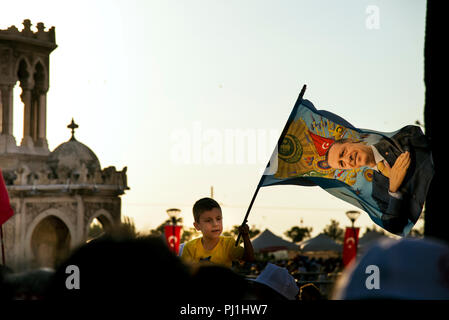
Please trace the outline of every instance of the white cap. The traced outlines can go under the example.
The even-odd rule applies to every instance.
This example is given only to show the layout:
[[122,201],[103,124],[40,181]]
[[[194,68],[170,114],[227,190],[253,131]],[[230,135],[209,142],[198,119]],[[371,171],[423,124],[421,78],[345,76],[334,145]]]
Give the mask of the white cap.
[[403,238],[399,240],[389,239],[382,239],[375,244],[362,256],[360,260],[347,268],[337,282],[334,290],[333,299],[357,300],[362,299],[406,299],[411,300],[420,299],[424,300],[449,299],[449,245],[436,240],[423,239]]
[[295,300],[296,296],[298,293],[299,289],[293,276],[290,275],[287,269],[278,266],[271,263],[268,263],[265,268],[254,281],[261,283],[268,286],[276,291],[285,297],[290,300]]

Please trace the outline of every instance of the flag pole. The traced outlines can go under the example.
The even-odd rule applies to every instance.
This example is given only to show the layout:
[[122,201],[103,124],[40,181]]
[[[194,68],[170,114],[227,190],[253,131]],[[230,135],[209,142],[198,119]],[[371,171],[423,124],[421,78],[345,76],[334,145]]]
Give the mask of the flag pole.
[[3,227],[4,226],[0,225],[0,236],[2,256],[2,263],[5,267],[6,266],[5,261],[5,253],[4,248],[3,231]]
[[[245,216],[241,226],[245,225],[248,221],[248,217],[260,188],[262,185],[264,181],[266,176],[264,172],[256,188],[256,190],[253,196]],[[277,143],[276,148],[278,148],[284,138],[293,119],[289,117],[279,138]],[[301,102],[302,100],[307,86],[303,84],[303,86],[297,100],[294,106],[298,106]],[[240,231],[239,233],[235,244],[235,246],[238,246],[240,239],[241,235]],[[269,161],[266,167],[267,168],[269,167],[270,161]]]

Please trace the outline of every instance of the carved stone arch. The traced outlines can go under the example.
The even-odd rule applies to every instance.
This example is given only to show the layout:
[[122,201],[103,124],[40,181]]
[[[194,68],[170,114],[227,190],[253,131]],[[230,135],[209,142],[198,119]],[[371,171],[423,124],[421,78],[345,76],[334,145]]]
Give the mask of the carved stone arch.
[[32,89],[33,85],[33,77],[32,77],[34,70],[34,68],[27,57],[23,55],[17,59],[16,63],[14,76],[16,77],[16,82],[19,81],[22,88],[24,87]]
[[36,65],[40,63],[44,68],[45,72],[46,75],[47,73],[47,64],[45,60],[40,56],[37,56],[33,59],[32,68],[33,66],[32,70],[35,71]]
[[102,224],[104,230],[107,230],[114,225],[114,220],[112,216],[107,210],[103,209],[100,209],[96,211],[95,212],[88,220],[85,227],[85,235],[87,239],[89,228],[91,224],[95,218]]
[[34,62],[32,70],[32,72],[34,83],[34,88],[40,91],[43,91],[40,93],[45,93],[48,89],[48,75],[46,66],[45,62],[40,58],[42,57],[37,57]]
[[[35,267],[55,267],[55,265],[46,265],[39,262],[39,258],[36,252],[37,241],[39,243],[39,236],[43,235],[47,238],[40,241],[45,244],[46,244],[47,248],[43,248],[46,253],[52,250],[48,249],[48,237],[56,237],[56,239],[50,239],[50,243],[52,240],[59,247],[61,244],[61,236],[67,243],[63,241],[62,245],[65,245],[63,252],[64,257],[59,257],[59,252],[54,255],[60,258],[51,260],[56,263],[61,262],[61,258],[65,258],[69,254],[69,250],[76,245],[75,241],[76,239],[75,228],[66,214],[57,209],[51,208],[41,213],[31,221],[27,229],[25,239],[25,253],[29,260],[32,261]],[[52,232],[48,232],[49,228]],[[37,251],[41,248],[37,247]]]

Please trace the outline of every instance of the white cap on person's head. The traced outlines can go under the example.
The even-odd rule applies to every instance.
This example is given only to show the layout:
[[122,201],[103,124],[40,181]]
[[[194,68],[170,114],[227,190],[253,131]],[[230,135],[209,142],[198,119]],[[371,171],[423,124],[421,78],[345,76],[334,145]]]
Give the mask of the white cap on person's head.
[[424,300],[449,299],[449,245],[436,240],[423,239],[403,238],[399,240],[391,239],[383,239],[374,245],[362,256],[360,260],[347,268],[337,282],[333,294],[332,299],[356,300],[365,299],[387,299]]
[[254,281],[261,283],[268,286],[273,289],[280,294],[290,300],[295,300],[296,296],[298,293],[299,289],[293,276],[291,276],[287,269],[283,268],[271,263],[268,263],[265,268]]

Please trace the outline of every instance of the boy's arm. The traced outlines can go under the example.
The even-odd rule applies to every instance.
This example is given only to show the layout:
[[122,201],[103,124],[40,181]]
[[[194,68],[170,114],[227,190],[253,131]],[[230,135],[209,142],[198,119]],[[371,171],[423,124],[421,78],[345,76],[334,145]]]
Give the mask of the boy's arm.
[[253,247],[249,237],[249,228],[247,224],[244,225],[239,227],[239,231],[242,235],[244,246],[244,253],[242,259],[243,260],[249,262],[251,262],[255,260]]

